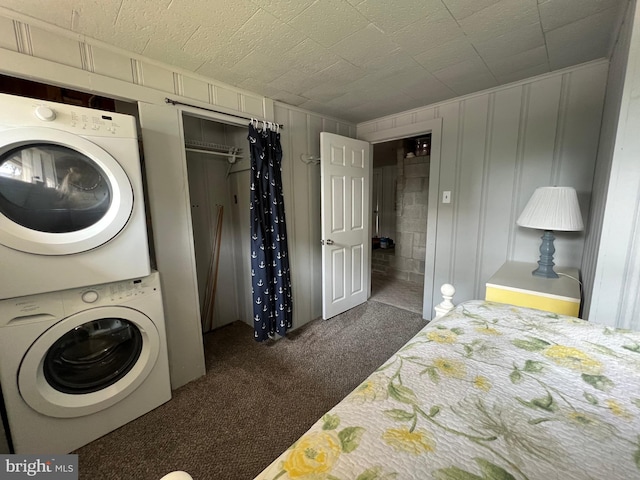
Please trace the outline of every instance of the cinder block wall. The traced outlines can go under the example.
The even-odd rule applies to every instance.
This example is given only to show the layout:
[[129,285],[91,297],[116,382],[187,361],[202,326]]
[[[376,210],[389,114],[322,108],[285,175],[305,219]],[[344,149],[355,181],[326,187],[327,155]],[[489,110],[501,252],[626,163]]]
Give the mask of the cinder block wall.
[[374,249],[372,257],[372,268],[374,272],[413,282],[422,285],[424,281],[425,262],[426,226],[430,160],[430,156],[419,156],[411,158],[405,158],[405,151],[402,147],[397,152],[396,224],[396,231],[393,239],[395,243],[395,249]]
[[398,157],[397,217],[396,230],[397,244],[392,274],[397,277],[420,284],[424,283],[427,208],[428,204],[428,192],[430,160],[430,156],[418,156],[411,158],[405,158],[404,150],[400,150]]

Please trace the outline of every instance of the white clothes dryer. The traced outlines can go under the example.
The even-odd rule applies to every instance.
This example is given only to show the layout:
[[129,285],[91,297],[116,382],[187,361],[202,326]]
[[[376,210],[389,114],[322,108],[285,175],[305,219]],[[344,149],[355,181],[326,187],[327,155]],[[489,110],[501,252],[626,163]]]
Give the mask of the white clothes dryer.
[[68,453],[114,430],[170,400],[171,394],[162,298],[158,273],[154,272],[149,277],[95,286],[10,299],[0,301],[0,383],[5,404],[10,436],[15,453],[33,454]]
[[135,120],[132,116],[15,96],[0,94],[0,272],[0,299],[9,298],[146,276],[151,273],[140,161]]

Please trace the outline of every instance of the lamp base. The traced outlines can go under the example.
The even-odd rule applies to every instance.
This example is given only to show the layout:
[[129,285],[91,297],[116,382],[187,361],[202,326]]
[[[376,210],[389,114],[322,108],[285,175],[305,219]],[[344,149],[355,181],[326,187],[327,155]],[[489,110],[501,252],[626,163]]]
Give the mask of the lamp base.
[[553,243],[555,238],[552,231],[546,230],[541,238],[542,242],[539,250],[540,252],[540,258],[538,262],[539,267],[531,273],[532,275],[547,278],[560,278],[553,270],[554,263],[553,262],[553,255],[555,252],[555,248]]

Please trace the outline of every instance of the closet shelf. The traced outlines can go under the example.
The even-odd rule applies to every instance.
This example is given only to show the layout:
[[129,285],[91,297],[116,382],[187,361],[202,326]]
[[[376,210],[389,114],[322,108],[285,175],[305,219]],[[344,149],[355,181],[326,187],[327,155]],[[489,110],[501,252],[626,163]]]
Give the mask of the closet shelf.
[[190,139],[185,139],[185,149],[192,152],[210,154],[226,157],[230,157],[234,159],[240,159],[244,158],[240,155],[242,152],[242,148],[238,147]]

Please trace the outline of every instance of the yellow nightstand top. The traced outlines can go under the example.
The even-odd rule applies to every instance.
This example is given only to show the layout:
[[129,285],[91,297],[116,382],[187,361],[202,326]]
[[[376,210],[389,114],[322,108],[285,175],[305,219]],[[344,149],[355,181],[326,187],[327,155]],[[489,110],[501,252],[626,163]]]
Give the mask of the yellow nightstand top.
[[532,275],[532,271],[536,269],[538,265],[534,263],[508,261],[487,281],[486,286],[523,293],[538,295],[565,301],[580,303],[581,297],[579,280],[579,272],[578,268],[562,267],[554,267],[555,273],[562,274],[556,279],[545,278]]

